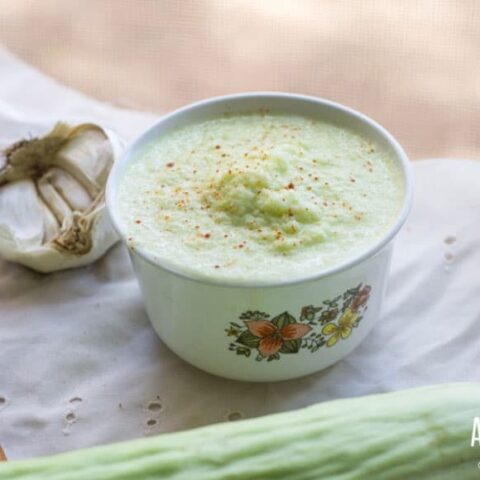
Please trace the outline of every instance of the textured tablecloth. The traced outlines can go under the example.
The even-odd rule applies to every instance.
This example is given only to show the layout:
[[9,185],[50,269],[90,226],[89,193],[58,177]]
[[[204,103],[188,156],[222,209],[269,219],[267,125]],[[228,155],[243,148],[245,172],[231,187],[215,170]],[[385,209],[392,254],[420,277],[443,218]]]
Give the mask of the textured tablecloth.
[[[249,417],[296,408],[319,401],[449,381],[480,380],[480,277],[478,273],[480,262],[480,163],[456,160],[432,160],[415,162],[416,196],[411,217],[398,237],[383,315],[369,337],[346,359],[320,373],[294,381],[258,384],[235,382],[213,377],[186,364],[165,347],[150,327],[125,249],[117,244],[101,261],[89,267],[50,275],[41,275],[0,260],[0,441],[10,458],[31,457],[98,444],[188,428],[239,417]],[[129,141],[154,120],[155,116],[117,109],[93,101],[52,81],[0,50],[0,140],[2,144],[47,127],[56,120],[91,120],[116,130]]]

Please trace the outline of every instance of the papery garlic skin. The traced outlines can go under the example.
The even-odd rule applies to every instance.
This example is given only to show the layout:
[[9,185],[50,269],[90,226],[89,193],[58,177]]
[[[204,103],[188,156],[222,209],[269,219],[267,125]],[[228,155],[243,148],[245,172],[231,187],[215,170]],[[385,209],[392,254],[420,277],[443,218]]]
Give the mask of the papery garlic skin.
[[20,141],[6,149],[0,156],[0,255],[9,260],[20,263],[33,269],[44,273],[91,264],[101,256],[119,239],[109,219],[105,205],[105,186],[111,167],[123,148],[122,142],[111,132],[93,124],[83,124],[74,127],[59,123],[46,136],[36,139]]

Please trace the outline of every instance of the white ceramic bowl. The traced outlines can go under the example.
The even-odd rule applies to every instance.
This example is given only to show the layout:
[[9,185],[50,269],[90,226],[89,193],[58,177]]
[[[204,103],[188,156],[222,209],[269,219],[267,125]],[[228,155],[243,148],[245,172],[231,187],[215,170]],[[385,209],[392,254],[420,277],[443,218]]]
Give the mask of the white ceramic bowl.
[[[155,330],[168,347],[186,361],[210,373],[234,379],[254,381],[273,381],[294,378],[320,370],[338,361],[352,351],[367,335],[379,316],[392,252],[392,241],[406,219],[411,204],[412,190],[412,174],[406,154],[394,138],[382,127],[367,117],[347,107],[318,98],[284,93],[248,93],[210,99],[187,106],[163,117],[132,144],[113,168],[107,186],[107,205],[114,225],[126,245],[126,232],[117,208],[117,187],[126,167],[147,143],[185,125],[229,112],[242,112],[263,109],[286,114],[301,114],[336,123],[367,136],[387,149],[399,166],[405,183],[405,195],[402,209],[393,225],[384,236],[358,255],[340,264],[293,282],[286,279],[273,283],[207,280],[199,281],[152,258],[147,252],[129,248],[130,255],[143,295],[148,315]],[[278,351],[267,358],[259,353]]]

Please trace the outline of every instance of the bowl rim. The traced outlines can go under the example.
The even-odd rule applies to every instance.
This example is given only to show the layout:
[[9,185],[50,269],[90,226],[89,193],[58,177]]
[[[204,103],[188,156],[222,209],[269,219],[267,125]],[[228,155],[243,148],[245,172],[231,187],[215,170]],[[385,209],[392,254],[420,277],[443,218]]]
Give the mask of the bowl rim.
[[[387,245],[396,235],[404,224],[411,209],[413,196],[413,176],[412,167],[405,152],[397,140],[385,128],[369,117],[358,111],[342,104],[319,97],[293,93],[277,92],[247,92],[213,97],[189,104],[162,116],[131,143],[124,151],[112,167],[107,183],[105,196],[107,209],[112,225],[129,251],[140,256],[143,260],[164,271],[190,281],[225,287],[242,287],[246,288],[267,287],[281,287],[315,281],[348,270],[373,256]],[[176,269],[141,248],[132,248],[128,246],[126,233],[120,221],[120,216],[115,207],[118,184],[123,170],[133,157],[132,153],[144,145],[163,123],[194,110],[214,104],[228,104],[231,100],[246,99],[263,99],[267,100],[274,98],[281,98],[313,103],[335,109],[355,118],[377,132],[388,144],[393,151],[404,178],[404,194],[402,207],[390,228],[376,241],[356,255],[350,257],[339,263],[311,274],[289,280],[281,280],[277,281],[206,277],[196,276],[180,269]]]

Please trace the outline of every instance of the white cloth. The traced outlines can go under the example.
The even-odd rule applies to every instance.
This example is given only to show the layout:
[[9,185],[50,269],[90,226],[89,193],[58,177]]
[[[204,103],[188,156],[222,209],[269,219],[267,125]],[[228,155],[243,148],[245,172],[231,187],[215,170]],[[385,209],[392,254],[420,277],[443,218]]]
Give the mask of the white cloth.
[[[449,381],[480,380],[478,339],[480,335],[480,192],[480,162],[445,160],[415,162],[416,194],[412,215],[398,238],[383,316],[362,345],[346,359],[322,372],[302,379],[274,384],[254,384],[229,381],[211,376],[188,365],[169,351],[156,336],[147,319],[125,249],[118,245],[101,260],[90,267],[44,276],[0,260],[0,442],[11,459],[36,456],[170,431],[185,429],[225,420],[233,412],[249,417],[296,408],[324,400]],[[59,85],[0,49],[0,141],[5,143],[60,119],[92,120],[114,129],[129,141],[155,119],[154,115],[115,109]]]

